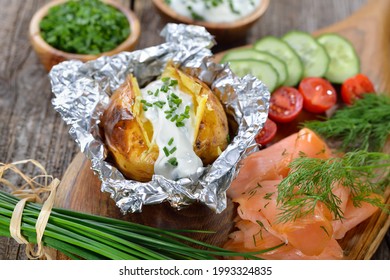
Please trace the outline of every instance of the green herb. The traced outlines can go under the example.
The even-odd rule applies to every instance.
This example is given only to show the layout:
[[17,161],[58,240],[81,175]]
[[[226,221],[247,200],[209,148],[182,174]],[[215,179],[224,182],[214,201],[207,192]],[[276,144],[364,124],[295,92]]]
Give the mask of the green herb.
[[229,5],[230,9],[232,12],[232,13],[237,14],[239,15],[240,13],[240,11],[236,10],[233,4],[233,1],[232,0],[228,0]]
[[[64,209],[53,208],[42,239],[45,246],[53,248],[73,259],[87,259],[92,260],[99,259],[128,260],[139,259],[150,260],[155,259],[159,260],[170,259],[217,259],[224,256],[240,256],[252,259],[259,259],[254,255],[261,254],[279,248],[283,244],[257,252],[239,253],[223,249],[185,236],[186,233],[213,233],[209,231],[187,230],[166,230],[142,225],[125,221],[82,213]],[[19,199],[7,193],[0,191],[0,236],[10,237],[9,229],[12,212]],[[42,205],[28,202],[24,210],[22,220],[22,233],[29,242],[36,243],[35,225]]]
[[261,184],[257,183],[255,187],[249,190],[248,195],[249,193],[249,195],[248,199],[252,198],[256,193],[258,188],[262,188]]
[[272,195],[275,193],[273,192],[269,193],[266,193],[263,198],[266,200],[271,200],[272,199]]
[[150,103],[143,99],[142,98],[141,103],[148,107],[152,107],[154,105]]
[[44,40],[53,47],[69,53],[86,54],[96,54],[109,51],[113,49],[123,42],[130,35],[130,28],[129,23],[125,15],[117,9],[98,0],[70,0],[65,3],[52,7],[40,23],[40,28],[41,34]]
[[324,226],[320,226],[320,228],[328,235],[326,236],[330,236],[328,231],[327,230]]
[[170,150],[169,151],[167,147],[164,147],[163,150],[166,157],[167,157],[175,152],[177,149],[178,148],[174,147]]
[[169,150],[165,147],[163,149],[165,156],[167,156],[167,158],[170,154]]
[[179,115],[174,115],[171,119],[172,122],[175,122],[177,120],[178,116]]
[[170,95],[173,100],[179,99],[179,98],[175,93],[171,93],[171,95]]
[[170,139],[168,143],[169,146],[172,145],[173,141],[174,143],[174,138],[173,137],[171,138]]
[[166,103],[163,101],[157,101],[152,104],[160,108],[161,110]]
[[342,185],[350,190],[353,203],[356,207],[360,207],[362,202],[366,202],[378,207],[389,212],[388,205],[383,204],[381,199],[373,197],[372,194],[382,194],[389,181],[390,163],[390,155],[384,153],[374,152],[361,151],[347,152],[343,157],[326,159],[310,158],[304,156],[294,159],[290,165],[291,171],[288,176],[284,178],[278,186],[278,195],[277,200],[282,211],[279,220],[283,222],[289,221],[306,215],[313,212],[315,207],[318,202],[324,203],[333,214],[336,220],[343,218],[343,213],[340,207],[341,201],[332,191],[337,186]]
[[172,87],[178,85],[178,81],[173,79],[170,81],[169,87],[170,86]]
[[381,151],[390,133],[390,98],[384,95],[370,94],[366,94],[363,99],[358,99],[354,105],[338,110],[331,118],[320,121],[308,121],[303,125],[329,140],[333,143],[338,143],[337,147],[344,151],[362,150],[375,151]]
[[161,87],[161,91],[167,93],[169,89],[169,86],[166,84],[165,84]]
[[168,160],[168,164],[169,163],[174,166],[178,166],[178,163],[176,157],[172,157],[174,158],[171,158]]
[[187,8],[190,13],[192,18],[197,21],[204,21],[205,19],[205,18],[197,13],[193,10],[192,6],[187,6]]

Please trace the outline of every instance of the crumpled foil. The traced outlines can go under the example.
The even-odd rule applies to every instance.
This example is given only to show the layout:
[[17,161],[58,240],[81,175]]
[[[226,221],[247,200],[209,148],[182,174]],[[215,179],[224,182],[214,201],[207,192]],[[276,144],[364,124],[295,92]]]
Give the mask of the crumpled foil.
[[[54,95],[52,102],[55,109],[70,127],[70,134],[78,144],[82,152],[90,159],[92,168],[102,182],[101,191],[109,193],[123,213],[142,211],[142,206],[168,201],[172,207],[179,209],[196,201],[203,203],[218,214],[226,208],[226,191],[239,170],[239,161],[257,148],[254,138],[264,125],[268,114],[270,93],[262,82],[250,75],[240,78],[233,74],[228,65],[214,64],[210,49],[215,43],[212,37],[203,27],[170,23],[161,31],[166,43],[148,48],[131,52],[125,52],[109,57],[104,57],[85,63],[75,60],[63,62],[52,68],[49,75]],[[126,179],[116,167],[106,161],[107,150],[99,134],[99,119],[109,102],[110,96],[124,81],[129,72],[134,74],[141,87],[154,80],[160,75],[169,59],[181,65],[181,69],[199,78],[207,84],[219,98],[228,116],[237,125],[235,137],[215,162],[190,178],[184,178],[177,181],[168,180],[162,176],[154,175],[151,181],[145,183]]]

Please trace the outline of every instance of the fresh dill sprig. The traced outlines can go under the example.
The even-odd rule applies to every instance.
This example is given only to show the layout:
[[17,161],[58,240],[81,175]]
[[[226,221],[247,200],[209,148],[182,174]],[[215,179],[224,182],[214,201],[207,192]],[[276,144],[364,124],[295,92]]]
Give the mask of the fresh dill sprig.
[[331,118],[323,120],[305,122],[304,126],[314,131],[325,138],[336,144],[336,147],[344,151],[364,150],[371,151],[382,151],[390,132],[390,98],[384,95],[372,94],[366,94],[363,99],[358,99],[355,104],[336,111],[336,112]]
[[367,202],[384,210],[389,212],[388,205],[385,205],[380,198],[371,194],[383,194],[384,189],[389,181],[390,163],[390,155],[385,153],[362,151],[347,152],[343,157],[339,157],[327,159],[311,158],[304,156],[299,157],[292,161],[290,165],[292,172],[278,184],[278,196],[277,200],[282,211],[279,217],[280,222],[290,221],[306,215],[312,213],[317,203],[322,201],[332,213],[335,219],[339,219],[343,218],[343,213],[340,207],[341,201],[332,191],[335,187],[341,185],[349,189],[351,193],[351,199],[356,207],[360,207],[362,202]]

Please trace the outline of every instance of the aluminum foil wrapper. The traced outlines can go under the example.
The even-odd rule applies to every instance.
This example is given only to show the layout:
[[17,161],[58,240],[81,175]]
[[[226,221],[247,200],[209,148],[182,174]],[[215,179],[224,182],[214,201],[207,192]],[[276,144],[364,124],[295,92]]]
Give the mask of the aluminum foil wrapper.
[[[111,57],[104,57],[85,63],[76,60],[63,62],[53,67],[49,75],[54,95],[52,102],[55,109],[70,127],[70,134],[78,144],[81,150],[90,160],[94,171],[101,179],[101,191],[109,193],[123,213],[142,211],[142,206],[167,201],[174,207],[179,209],[196,201],[203,203],[219,214],[226,208],[226,191],[240,168],[239,161],[257,148],[254,138],[266,121],[268,113],[270,93],[262,82],[250,75],[240,78],[233,74],[228,66],[213,63],[210,49],[214,43],[213,38],[203,27],[179,24],[168,24],[160,34],[166,39],[163,44],[132,52],[124,52]],[[168,180],[162,176],[154,175],[150,182],[142,182],[126,179],[116,167],[106,161],[107,150],[99,134],[99,119],[108,104],[111,94],[122,84],[129,73],[133,73],[142,88],[160,75],[169,59],[179,64],[181,69],[199,78],[207,84],[220,99],[228,116],[237,126],[235,136],[228,146],[213,164],[206,167],[190,178],[184,178],[177,181]]]

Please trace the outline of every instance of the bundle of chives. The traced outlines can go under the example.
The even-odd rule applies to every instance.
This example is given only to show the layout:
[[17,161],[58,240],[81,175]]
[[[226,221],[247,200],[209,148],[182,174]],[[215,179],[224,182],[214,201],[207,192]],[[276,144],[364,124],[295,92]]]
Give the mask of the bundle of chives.
[[[174,231],[160,229],[120,220],[88,214],[63,209],[53,208],[42,239],[44,245],[55,249],[72,259],[112,259],[117,260],[124,259],[128,260],[137,259],[155,260],[174,259],[195,259],[199,260],[238,256],[250,259],[257,259],[255,255],[267,252],[280,246],[259,252],[245,253],[239,253],[223,249],[185,236]],[[36,235],[35,226],[37,218],[41,210],[41,204],[27,203],[23,212],[21,231],[22,235],[31,243],[36,243]],[[0,191],[0,236],[10,237],[9,227],[13,210],[19,199],[5,192]]]

